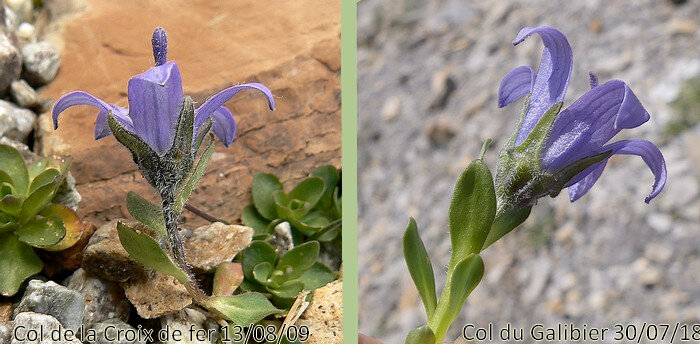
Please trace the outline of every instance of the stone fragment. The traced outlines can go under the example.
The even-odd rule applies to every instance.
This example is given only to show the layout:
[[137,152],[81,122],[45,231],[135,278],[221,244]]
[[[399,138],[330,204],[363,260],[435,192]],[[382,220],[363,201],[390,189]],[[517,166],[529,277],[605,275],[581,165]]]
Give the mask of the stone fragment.
[[85,303],[85,312],[83,318],[82,323],[86,329],[92,328],[96,324],[109,319],[117,318],[128,322],[130,306],[124,294],[124,292],[116,283],[99,279],[87,274],[83,269],[79,269],[64,282],[67,288],[77,291],[82,295]]
[[214,269],[221,263],[227,261],[231,261],[240,251],[249,246],[252,239],[253,233],[252,228],[238,225],[226,225],[220,222],[216,222],[211,224],[203,226],[193,230],[185,230],[181,231],[183,238],[188,261],[194,269],[202,271],[210,271]]
[[119,341],[118,333],[132,333],[137,330],[130,325],[119,319],[109,319],[96,324],[93,328],[96,334],[96,340],[88,343],[95,344],[145,344],[146,342],[137,338],[134,340],[127,340],[124,335]]
[[[38,343],[45,344],[81,344],[81,342],[73,336],[63,340],[55,341],[51,339],[51,335],[59,332],[65,335],[65,328],[57,319],[50,315],[31,312],[24,312],[17,315],[13,322],[12,336],[13,332],[15,335],[11,337],[11,344],[34,344]],[[38,335],[42,337],[32,337]]]
[[[125,282],[131,278],[140,279],[146,276],[144,269],[136,260],[132,259],[120,243],[116,226],[119,220],[114,220],[104,224],[102,227],[98,228],[90,239],[83,253],[83,263],[82,268],[87,272],[105,280],[119,282]],[[135,222],[122,220],[128,225],[134,224]]]
[[60,322],[64,328],[75,330],[81,325],[85,306],[82,295],[75,291],[59,285],[52,281],[44,282],[36,279],[29,282],[24,295],[22,299],[14,311],[16,321],[19,314],[26,312],[32,312],[50,315]]
[[31,85],[36,87],[45,85],[54,79],[57,73],[61,63],[59,52],[55,46],[48,42],[38,42],[25,45],[22,49],[22,55],[23,67],[22,72],[23,78],[27,80]]
[[440,110],[445,108],[451,96],[458,86],[448,70],[444,70],[436,73],[433,76],[431,84],[431,92],[430,99],[431,99],[429,107],[432,110]]
[[29,135],[33,129],[34,123],[37,117],[32,111],[20,108],[9,102],[0,99],[0,135],[26,144]]
[[82,197],[76,189],[76,181],[72,174],[69,172],[66,177],[65,181],[58,190],[54,198],[53,202],[62,204],[75,211],[78,211],[78,206],[82,199]]
[[19,40],[20,44],[23,45],[36,42],[36,31],[35,26],[31,24],[26,22],[22,22],[19,26],[16,31],[16,35]]
[[20,79],[12,82],[10,88],[10,93],[15,103],[24,108],[33,108],[39,104],[39,99],[38,95],[34,89],[24,80]]
[[14,11],[10,8],[6,6],[3,6],[4,12],[4,23],[3,23],[5,28],[10,31],[15,31],[13,30],[17,29],[20,24],[20,20],[16,12]]
[[13,322],[9,321],[7,322],[0,322],[0,343],[9,343],[11,340],[12,331],[14,324]]
[[304,343],[317,344],[342,343],[342,327],[343,307],[342,280],[336,280],[314,291],[312,300],[309,306],[296,324],[298,327],[304,325],[309,327],[310,338]]
[[0,94],[5,95],[10,86],[11,82],[18,79],[21,73],[22,67],[22,56],[15,37],[10,33],[4,31],[0,31]]
[[140,317],[147,319],[157,318],[166,314],[181,310],[193,302],[185,287],[174,279],[174,277],[150,270],[146,278],[128,281],[120,284],[124,289],[126,296],[136,309]]

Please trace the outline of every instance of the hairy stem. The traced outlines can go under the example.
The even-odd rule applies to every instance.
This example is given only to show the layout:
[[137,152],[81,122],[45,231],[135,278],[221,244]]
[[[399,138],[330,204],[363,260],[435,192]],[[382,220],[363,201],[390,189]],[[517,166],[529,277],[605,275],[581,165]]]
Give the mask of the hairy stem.
[[181,215],[174,210],[174,197],[169,197],[167,194],[162,196],[162,203],[164,220],[168,238],[168,244],[173,258],[180,269],[186,273],[189,278],[189,283],[184,286],[196,301],[202,302],[209,298],[202,291],[192,273],[187,262],[183,243],[179,231],[178,223],[179,215]]

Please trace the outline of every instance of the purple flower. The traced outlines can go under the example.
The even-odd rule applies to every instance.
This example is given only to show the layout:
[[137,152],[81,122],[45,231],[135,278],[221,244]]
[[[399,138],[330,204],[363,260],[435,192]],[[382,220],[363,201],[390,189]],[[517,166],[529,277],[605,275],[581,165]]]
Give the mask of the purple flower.
[[510,193],[511,203],[534,203],[537,198],[548,194],[555,196],[563,188],[568,188],[569,198],[573,202],[590,190],[602,173],[610,156],[617,154],[639,155],[654,174],[655,180],[652,191],[645,199],[647,203],[662,191],[667,177],[665,162],[660,150],[651,142],[639,139],[623,140],[607,144],[622,129],[635,128],[649,120],[650,116],[627,84],[619,80],[611,80],[599,85],[596,77],[590,73],[591,89],[563,111],[559,112],[569,83],[572,69],[572,51],[566,37],[553,27],[524,27],[512,42],[517,45],[533,34],[539,34],[544,44],[540,67],[536,74],[529,66],[518,66],[503,78],[499,91],[499,107],[503,107],[524,96],[528,95],[519,128],[501,157],[501,165],[499,169],[502,199],[508,199]]
[[[160,27],[153,32],[152,43],[155,66],[142,73],[131,78],[128,83],[128,95],[129,109],[106,103],[86,92],[76,91],[66,94],[54,104],[52,116],[55,129],[58,129],[58,117],[60,113],[73,106],[80,105],[90,105],[99,109],[95,129],[95,140],[111,135],[107,117],[112,116],[120,126],[146,143],[153,151],[162,156],[172,147],[176,129],[184,99],[181,75],[177,65],[174,61],[166,61],[167,49],[167,39],[165,31]],[[208,119],[212,119],[212,129],[217,137],[227,146],[231,144],[235,136],[236,123],[230,111],[222,105],[240,91],[252,88],[263,93],[267,98],[270,109],[274,110],[274,100],[269,89],[260,83],[248,83],[234,86],[223,90],[208,99],[195,110],[194,129],[194,138],[205,128]]]

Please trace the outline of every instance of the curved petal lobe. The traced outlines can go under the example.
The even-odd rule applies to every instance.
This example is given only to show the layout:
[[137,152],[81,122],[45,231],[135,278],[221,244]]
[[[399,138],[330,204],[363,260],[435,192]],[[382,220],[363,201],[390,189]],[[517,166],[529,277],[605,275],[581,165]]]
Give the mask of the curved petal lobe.
[[197,109],[197,113],[195,119],[195,128],[199,128],[209,117],[227,101],[239,92],[248,89],[252,89],[260,91],[267,97],[268,105],[271,110],[274,110],[274,100],[271,91],[263,85],[258,83],[251,83],[247,84],[243,84],[230,87],[219,92],[207,100]]
[[519,66],[510,71],[502,80],[499,88],[498,99],[498,103],[499,107],[504,107],[525,95],[531,92],[532,87],[532,83],[534,79],[534,71],[528,66]]
[[212,129],[214,133],[224,144],[227,148],[233,141],[235,136],[236,128],[236,123],[233,115],[225,106],[221,106],[211,115],[213,120],[212,123]]
[[61,113],[71,107],[79,105],[87,105],[95,107],[101,111],[99,111],[95,127],[95,139],[99,139],[110,134],[107,122],[107,114],[111,111],[119,123],[126,129],[133,132],[134,128],[131,119],[128,117],[126,109],[112,104],[109,104],[96,97],[84,91],[75,91],[67,94],[58,99],[55,103],[52,112],[52,117],[55,130],[58,128],[58,118]]
[[[652,143],[646,140],[634,139],[632,140],[622,140],[603,147],[600,152],[605,151],[612,150],[612,154],[636,155],[641,157],[650,169],[655,178],[651,193],[644,199],[647,204],[662,191],[665,185],[667,178],[667,172],[664,157],[658,148]],[[589,174],[579,181],[569,187],[569,195],[572,202],[576,200],[582,196],[593,186],[600,176],[607,162],[607,159],[597,166],[590,172],[584,172]]]
[[512,43],[517,45],[536,32],[541,38],[545,47],[543,51],[539,69],[533,83],[529,107],[514,142],[516,146],[523,142],[545,112],[549,110],[554,104],[563,101],[569,81],[572,69],[572,52],[569,42],[561,32],[551,27],[543,26],[539,27],[527,27],[522,29]]

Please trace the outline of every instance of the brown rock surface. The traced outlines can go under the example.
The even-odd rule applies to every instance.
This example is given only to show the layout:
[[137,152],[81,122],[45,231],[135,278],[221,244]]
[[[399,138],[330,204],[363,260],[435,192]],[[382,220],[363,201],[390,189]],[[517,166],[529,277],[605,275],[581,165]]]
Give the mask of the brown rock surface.
[[0,324],[9,322],[12,318],[13,311],[13,307],[12,303],[8,302],[3,302],[1,303],[0,304]]
[[221,263],[225,261],[230,261],[242,250],[249,246],[251,242],[253,234],[253,229],[248,227],[236,225],[226,225],[220,222],[216,222],[183,233],[185,247],[187,255],[187,260],[193,269],[200,271],[210,271],[214,269]]
[[[128,253],[122,246],[118,236],[117,225],[118,220],[115,219],[105,224],[96,230],[90,239],[84,251],[82,268],[86,271],[98,277],[109,281],[124,282],[132,278],[145,278],[146,274],[142,265],[130,257]],[[127,225],[131,225],[137,222],[127,222]]]
[[192,299],[183,285],[178,282],[171,276],[150,270],[146,278],[119,284],[124,288],[127,299],[132,303],[141,317],[147,319],[151,319],[181,310],[192,303]]
[[[75,6],[85,10],[62,21],[59,27],[62,65],[57,78],[40,92],[42,97],[55,99],[72,90],[84,90],[109,102],[126,106],[126,85],[129,78],[151,66],[150,35],[155,26],[163,26],[169,34],[169,59],[177,61],[182,73],[185,92],[200,102],[221,89],[237,83],[258,81],[267,85],[276,97],[277,110],[270,113],[262,96],[253,92],[241,94],[226,104],[235,115],[238,125],[237,139],[229,149],[219,145],[203,180],[190,201],[216,217],[234,221],[239,218],[241,209],[250,202],[249,187],[256,172],[272,172],[280,176],[288,187],[307,175],[316,166],[324,164],[340,165],[339,2],[292,1],[264,2],[249,0],[218,2],[204,0],[184,1],[117,2],[101,0]],[[95,142],[92,137],[97,110],[81,106],[65,112],[61,118],[59,131],[52,131],[49,115],[41,116],[36,143],[42,153],[74,156],[73,169],[83,201],[79,213],[97,223],[127,215],[124,204],[127,191],[133,191],[154,199],[149,187],[138,173],[126,150],[111,137]],[[193,223],[204,223],[190,216]],[[54,8],[68,7],[54,4]]]
[[314,291],[313,298],[309,306],[301,317],[297,322],[297,326],[305,325],[309,327],[310,338],[304,343],[315,344],[334,344],[343,342],[342,330],[343,316],[343,299],[342,288],[343,284],[341,278],[328,284]]

